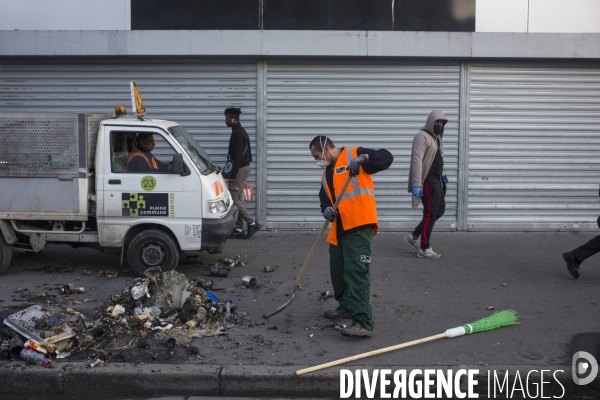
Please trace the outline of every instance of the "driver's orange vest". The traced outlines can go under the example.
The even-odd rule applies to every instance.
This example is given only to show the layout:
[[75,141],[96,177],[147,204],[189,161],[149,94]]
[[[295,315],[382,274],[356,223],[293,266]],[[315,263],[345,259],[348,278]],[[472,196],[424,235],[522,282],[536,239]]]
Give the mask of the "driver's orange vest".
[[[361,173],[352,178],[337,208],[342,221],[344,230],[348,230],[365,225],[376,224],[375,231],[377,233],[377,226],[378,222],[374,192],[374,186],[371,175],[366,173],[360,166]],[[349,167],[350,161],[358,156],[357,148],[352,148],[350,152],[346,147],[341,153],[336,162],[333,173],[333,183],[336,199],[338,198],[342,188],[346,181],[349,175]],[[328,242],[334,245],[338,245],[337,236],[337,221],[334,220],[327,239]],[[326,178],[326,172],[323,173],[322,180],[322,184],[331,203],[334,204]]]
[[158,169],[158,166],[154,157],[153,157],[149,160],[143,152],[136,148],[134,148],[130,154],[126,163],[126,165],[130,165],[129,164],[134,157],[142,157],[146,162],[151,169]]

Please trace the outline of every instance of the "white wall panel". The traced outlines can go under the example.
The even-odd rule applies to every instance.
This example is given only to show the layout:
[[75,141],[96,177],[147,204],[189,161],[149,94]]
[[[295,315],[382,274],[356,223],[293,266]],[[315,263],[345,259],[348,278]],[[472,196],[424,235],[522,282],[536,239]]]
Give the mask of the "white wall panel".
[[476,32],[527,32],[528,6],[529,0],[476,0]]
[[537,32],[544,33],[548,32],[559,33],[600,33],[600,0],[529,0],[529,33]]
[[127,30],[131,30],[130,0],[6,0],[0,0],[0,30]]

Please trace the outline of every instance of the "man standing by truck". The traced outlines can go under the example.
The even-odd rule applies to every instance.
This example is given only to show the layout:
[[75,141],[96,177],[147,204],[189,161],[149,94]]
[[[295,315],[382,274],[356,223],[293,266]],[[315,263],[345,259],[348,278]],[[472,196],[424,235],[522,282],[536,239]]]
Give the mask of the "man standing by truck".
[[[229,143],[228,154],[229,159],[233,161],[233,167],[230,174],[229,181],[229,190],[235,206],[239,209],[239,214],[234,231],[231,233],[230,238],[248,239],[263,227],[250,216],[243,203],[242,199],[244,186],[251,172],[251,166],[252,156],[249,137],[239,120],[241,112],[240,108],[229,107],[225,111],[225,122],[227,126],[232,128],[232,132]],[[246,221],[248,228],[247,232],[243,231],[243,222]]]

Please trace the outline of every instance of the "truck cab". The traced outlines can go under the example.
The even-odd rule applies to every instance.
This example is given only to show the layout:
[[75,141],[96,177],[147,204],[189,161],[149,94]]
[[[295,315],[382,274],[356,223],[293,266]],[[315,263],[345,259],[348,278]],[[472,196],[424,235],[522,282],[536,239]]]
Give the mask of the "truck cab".
[[[66,115],[22,115],[0,116],[0,138],[14,147],[0,162],[0,185],[10,190],[0,193],[0,272],[8,266],[11,251],[39,251],[49,243],[63,243],[100,248],[119,248],[133,270],[141,276],[149,268],[160,267],[161,271],[172,270],[177,266],[181,252],[205,250],[215,254],[221,252],[238,216],[225,181],[204,150],[182,126],[170,121],[92,114]],[[48,163],[42,166],[28,165],[28,174],[23,174],[19,167],[32,151],[26,136],[35,134],[46,124],[60,125],[58,121],[65,118],[79,125],[74,129],[65,129],[55,141],[63,144],[43,151],[67,154],[60,171],[53,175]],[[44,201],[44,189],[28,189],[60,186],[64,201]],[[131,168],[136,157],[154,157],[156,165],[149,163],[147,168]],[[151,152],[140,151],[140,138],[151,136],[155,142]],[[8,135],[21,134],[22,141],[10,141]],[[48,159],[60,160],[60,154],[49,154]],[[2,128],[18,126],[18,130]],[[64,174],[70,167],[72,174]]]

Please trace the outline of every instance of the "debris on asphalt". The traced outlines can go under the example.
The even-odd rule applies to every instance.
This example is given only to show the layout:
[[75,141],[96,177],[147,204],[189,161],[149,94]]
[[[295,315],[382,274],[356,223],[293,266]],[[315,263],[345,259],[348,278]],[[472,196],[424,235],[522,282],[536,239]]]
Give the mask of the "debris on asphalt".
[[495,310],[495,307],[494,306],[490,306],[486,309],[489,310]]
[[249,276],[244,276],[242,279],[242,283],[244,286],[255,287],[257,284],[257,280],[255,277]]
[[269,273],[274,271],[275,269],[274,267],[270,266],[265,266],[264,269],[265,272]]
[[[150,341],[159,340],[167,346],[170,355],[174,354],[175,347],[186,346],[194,338],[224,335],[230,329],[250,321],[246,312],[239,312],[232,299],[222,302],[213,294],[197,286],[184,275],[174,270],[127,282],[127,287],[109,297],[104,305],[92,312],[84,314],[71,308],[50,305],[46,308],[36,305],[23,309],[0,320],[6,327],[0,331],[0,353],[13,359],[22,359],[30,363],[50,367],[54,358],[62,361],[72,357],[87,357],[90,368],[99,367],[110,361],[109,350],[116,351],[117,358],[123,361],[131,361],[132,357],[126,350],[139,346],[150,349]],[[61,287],[66,290],[76,288],[72,283]],[[111,271],[102,271],[101,276],[111,276]],[[233,264],[239,263],[239,259],[233,258]]]
[[260,321],[259,323],[259,321],[255,321],[255,324],[258,326],[264,325],[265,323],[264,321]]
[[230,268],[223,268],[217,265],[215,265],[210,268],[209,273],[210,276],[219,277],[228,277],[230,272]]
[[71,294],[84,293],[86,288],[82,287],[76,287],[74,283],[69,283],[69,284],[62,286],[59,290],[61,294]]
[[102,277],[115,278],[119,275],[119,273],[115,271],[107,270],[100,270],[97,275],[98,277]]
[[320,297],[320,301],[324,301],[330,297],[334,296],[334,294],[328,291],[324,291],[326,292],[322,292]]

